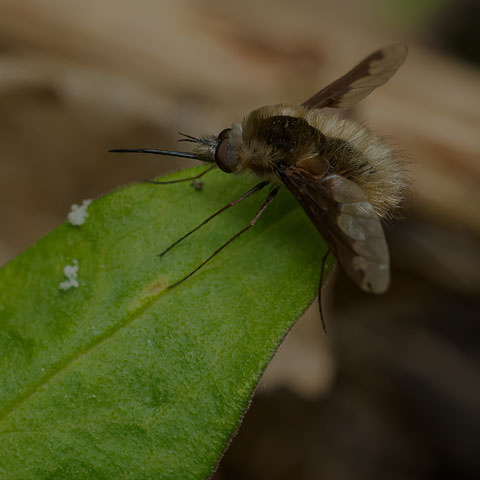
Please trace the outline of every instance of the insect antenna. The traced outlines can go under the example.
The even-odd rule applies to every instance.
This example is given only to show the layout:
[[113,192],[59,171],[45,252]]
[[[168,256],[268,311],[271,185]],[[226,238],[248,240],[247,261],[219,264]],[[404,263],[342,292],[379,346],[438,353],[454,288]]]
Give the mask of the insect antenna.
[[184,133],[179,131],[178,134],[184,137],[186,138],[184,139],[189,139],[193,141],[199,142],[200,140],[200,139],[191,135],[187,134]]
[[226,242],[221,246],[215,250],[213,254],[211,255],[197,267],[186,276],[180,280],[169,286],[168,289],[172,289],[182,283],[193,275],[227,246],[237,238],[254,226],[262,214],[278,193],[280,187],[275,187],[269,194],[263,204],[249,223],[249,224],[232,237]]
[[195,137],[181,132],[177,132],[182,136],[186,138],[184,138],[178,139],[177,142],[183,142],[198,143],[206,145],[210,145],[215,143],[212,139],[200,138]]
[[239,197],[220,209],[187,233],[181,237],[173,243],[162,252],[158,255],[161,257],[178,244],[221,213],[230,208],[236,205],[245,199],[264,188],[269,182],[264,181],[258,184],[247,192]]

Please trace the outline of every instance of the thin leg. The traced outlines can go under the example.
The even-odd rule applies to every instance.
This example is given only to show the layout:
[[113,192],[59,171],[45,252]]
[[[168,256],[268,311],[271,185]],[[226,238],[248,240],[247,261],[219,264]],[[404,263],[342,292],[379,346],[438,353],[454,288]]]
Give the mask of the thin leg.
[[198,175],[191,177],[170,181],[160,181],[146,180],[143,182],[148,183],[160,185],[178,183],[186,181],[196,180],[196,179],[200,178],[212,170],[217,166],[213,165]]
[[322,289],[324,272],[325,264],[326,261],[330,252],[328,248],[322,260],[321,271],[320,279],[319,284],[318,295],[319,313],[320,311],[321,320],[324,332],[327,333],[326,323],[325,323],[322,306],[322,302],[321,293]]
[[213,214],[201,223],[196,227],[181,237],[173,243],[162,252],[158,256],[162,256],[179,243],[199,229],[201,227],[210,221],[218,215],[228,209],[234,206],[242,201],[260,190],[266,186],[270,182],[261,182],[244,194],[231,202]]
[[241,230],[220,247],[211,255],[197,267],[185,277],[173,284],[168,287],[169,290],[180,284],[186,280],[194,274],[207,263],[213,258],[222,250],[234,240],[253,227],[260,217],[265,210],[272,201],[278,192],[280,187],[275,187],[269,194],[265,201],[247,226]]

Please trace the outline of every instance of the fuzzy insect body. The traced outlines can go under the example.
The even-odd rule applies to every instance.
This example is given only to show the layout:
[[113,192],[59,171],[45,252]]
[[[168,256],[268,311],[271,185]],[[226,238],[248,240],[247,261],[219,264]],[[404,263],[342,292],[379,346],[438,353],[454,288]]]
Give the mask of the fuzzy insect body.
[[[380,217],[390,217],[401,204],[406,184],[402,157],[390,145],[374,132],[364,125],[323,110],[310,110],[302,106],[279,105],[265,106],[251,112],[242,122],[233,124],[228,134],[228,139],[230,151],[228,156],[232,158],[224,168],[238,174],[249,170],[261,178],[273,181],[282,181],[278,174],[279,169],[289,166],[291,168],[297,164],[309,160],[309,166],[315,174],[338,174],[357,184],[365,193],[368,199]],[[194,148],[198,158],[211,163],[217,147],[218,137],[213,136],[202,139]],[[328,170],[324,170],[325,161],[328,161]]]
[[406,185],[402,158],[391,146],[366,126],[331,113],[323,108],[350,108],[390,78],[404,61],[407,51],[405,45],[391,45],[372,53],[346,74],[314,95],[299,106],[279,105],[261,107],[248,114],[244,119],[216,135],[200,138],[185,135],[183,140],[194,144],[193,153],[138,149],[117,151],[143,152],[188,157],[210,163],[227,173],[251,172],[262,180],[258,185],[214,214],[168,248],[164,253],[217,215],[270,184],[272,189],[266,200],[249,225],[226,243],[189,275],[173,286],[189,277],[234,239],[252,227],[283,185],[288,188],[309,216],[348,275],[360,288],[368,292],[381,293],[387,289],[390,280],[388,248],[381,224],[382,219],[390,217],[401,203]]

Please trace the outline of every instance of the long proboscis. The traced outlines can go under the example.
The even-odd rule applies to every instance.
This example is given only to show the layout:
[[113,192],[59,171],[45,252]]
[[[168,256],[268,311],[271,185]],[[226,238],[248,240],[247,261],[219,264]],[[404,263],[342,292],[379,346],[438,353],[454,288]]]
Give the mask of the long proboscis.
[[188,152],[169,151],[165,150],[149,149],[112,149],[108,152],[117,153],[146,153],[164,155],[180,157],[189,158],[199,160],[198,156],[196,154]]

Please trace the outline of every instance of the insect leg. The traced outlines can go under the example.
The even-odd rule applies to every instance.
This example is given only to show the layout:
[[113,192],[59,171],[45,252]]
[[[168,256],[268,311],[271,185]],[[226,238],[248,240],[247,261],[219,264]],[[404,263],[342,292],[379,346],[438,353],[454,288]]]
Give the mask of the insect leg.
[[207,173],[217,167],[213,165],[198,175],[191,177],[170,181],[161,181],[145,180],[144,183],[148,183],[160,185],[177,183],[186,181],[195,180],[202,177],[203,176]]
[[275,187],[269,194],[264,202],[253,218],[246,227],[245,227],[236,234],[221,246],[211,255],[197,267],[191,272],[186,276],[180,280],[169,286],[168,289],[171,289],[180,284],[186,280],[194,274],[214,257],[222,250],[234,240],[253,227],[260,217],[265,210],[275,197],[280,187]]
[[258,184],[250,190],[220,209],[205,220],[196,227],[181,237],[159,254],[160,258],[162,256],[179,243],[186,238],[192,234],[200,228],[218,215],[228,209],[234,206],[263,188],[270,183],[265,181]]
[[318,291],[318,298],[319,310],[323,329],[326,334],[327,332],[326,323],[325,323],[322,306],[322,299],[321,295],[323,282],[325,263],[330,253],[330,249],[327,249],[326,253],[322,259],[321,272]]

